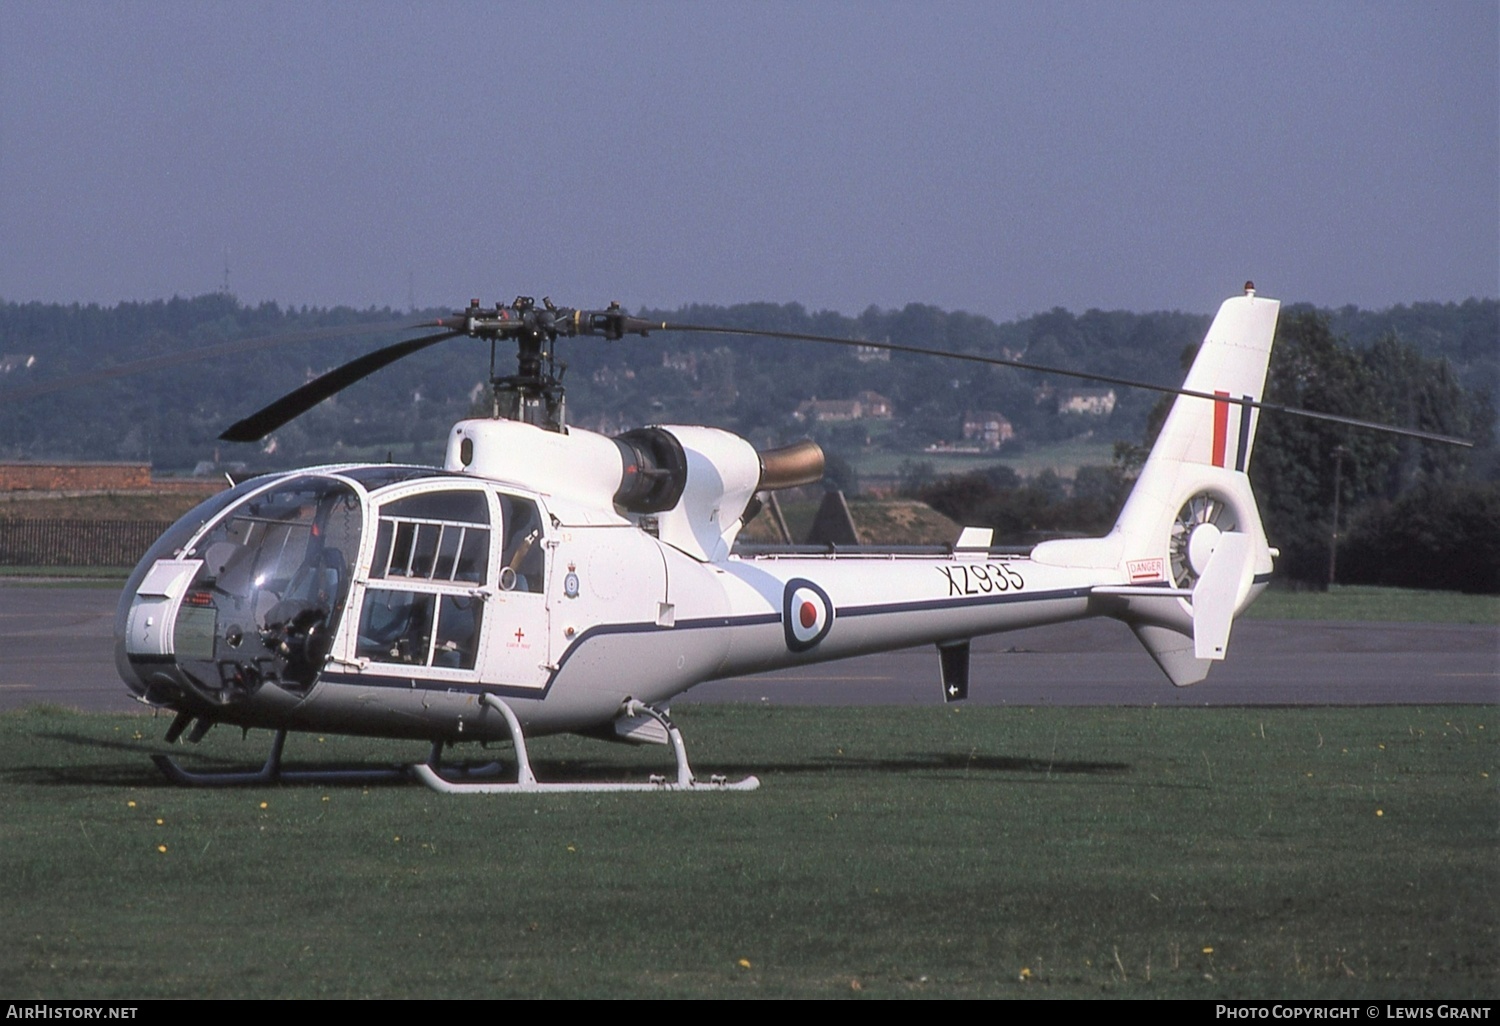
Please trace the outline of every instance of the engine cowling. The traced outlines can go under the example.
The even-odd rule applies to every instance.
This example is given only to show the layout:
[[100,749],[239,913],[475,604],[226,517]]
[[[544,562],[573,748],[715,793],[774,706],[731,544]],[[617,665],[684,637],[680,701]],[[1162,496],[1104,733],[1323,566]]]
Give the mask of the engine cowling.
[[795,487],[822,479],[824,453],[810,440],[761,454],[742,437],[720,429],[697,426],[667,425],[636,429],[612,438],[576,428],[564,434],[515,421],[485,419],[459,422],[450,437],[445,467],[567,500],[605,520],[622,516],[655,533],[663,541],[702,561],[726,558],[742,524],[742,516],[757,490]]

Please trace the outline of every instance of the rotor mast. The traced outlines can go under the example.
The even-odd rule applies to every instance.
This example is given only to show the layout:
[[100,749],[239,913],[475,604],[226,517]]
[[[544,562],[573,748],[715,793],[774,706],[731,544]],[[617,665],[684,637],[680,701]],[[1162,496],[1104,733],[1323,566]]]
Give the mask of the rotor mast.
[[[490,382],[496,416],[559,432],[566,429],[565,389],[560,381],[566,365],[559,369],[556,363],[553,346],[556,336],[544,318],[535,316],[535,302],[532,297],[518,296],[508,309],[497,302],[493,317],[516,324],[517,370],[512,376],[497,375],[492,361]],[[471,301],[466,326],[467,334],[483,336],[488,333],[487,312],[482,314],[477,299]],[[550,299],[544,298],[543,313],[557,313]]]
[[496,416],[559,432],[566,432],[565,389],[561,381],[567,367],[555,360],[554,343],[559,336],[592,335],[616,341],[627,334],[646,335],[660,324],[626,316],[617,302],[600,312],[558,307],[544,296],[540,308],[531,296],[518,296],[509,306],[499,303],[487,309],[475,298],[460,316],[435,322],[434,326],[448,328],[472,337],[494,341],[511,340],[517,344],[517,371],[514,375],[496,376],[492,359],[491,384]]

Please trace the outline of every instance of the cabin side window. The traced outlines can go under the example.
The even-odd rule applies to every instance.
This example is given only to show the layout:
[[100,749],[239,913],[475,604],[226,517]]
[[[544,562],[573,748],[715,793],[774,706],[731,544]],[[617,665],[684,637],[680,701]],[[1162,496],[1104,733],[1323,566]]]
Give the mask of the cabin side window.
[[542,522],[539,509],[535,501],[520,497],[501,494],[499,500],[501,505],[504,542],[501,556],[500,587],[506,591],[541,593],[544,587],[545,565],[545,548],[542,537]]
[[375,552],[370,572],[370,578],[398,578],[445,582],[484,583],[488,565],[490,546],[490,511],[484,493],[472,490],[425,493],[385,504],[380,511]]
[[375,549],[360,615],[355,655],[375,663],[455,669],[473,669],[476,665],[482,626],[483,600],[471,586],[484,584],[489,579],[491,515],[488,497],[485,492],[471,488],[425,492],[387,502],[379,510]]
[[454,669],[473,669],[476,662],[484,602],[478,596],[409,591],[392,588],[371,588],[366,590],[361,614],[356,653],[358,657],[381,663]]

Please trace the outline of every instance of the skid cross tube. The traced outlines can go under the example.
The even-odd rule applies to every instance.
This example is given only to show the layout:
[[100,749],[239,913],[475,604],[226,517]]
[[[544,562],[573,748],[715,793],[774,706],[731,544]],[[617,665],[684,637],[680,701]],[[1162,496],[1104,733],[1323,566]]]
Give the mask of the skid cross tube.
[[659,775],[644,782],[539,782],[532,770],[521,725],[509,705],[493,694],[484,694],[482,701],[486,706],[499,712],[505,719],[511,734],[517,761],[517,779],[513,782],[455,782],[442,777],[431,763],[418,764],[411,769],[427,785],[440,793],[451,794],[628,792],[677,792],[750,791],[759,787],[759,780],[754,775],[733,783],[715,775],[707,781],[696,780],[691,770],[680,731],[664,713],[634,699],[626,703],[623,713],[632,716],[645,715],[657,720],[666,730],[675,755],[677,774],[675,782]]

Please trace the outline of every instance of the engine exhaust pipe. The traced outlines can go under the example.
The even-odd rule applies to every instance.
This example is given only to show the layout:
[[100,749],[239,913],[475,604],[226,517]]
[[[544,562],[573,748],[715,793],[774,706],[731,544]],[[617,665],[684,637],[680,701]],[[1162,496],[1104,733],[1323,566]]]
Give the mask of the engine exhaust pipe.
[[805,439],[791,445],[758,453],[761,466],[760,482],[757,490],[777,490],[815,483],[823,479],[825,467],[825,456],[819,445],[810,439]]

